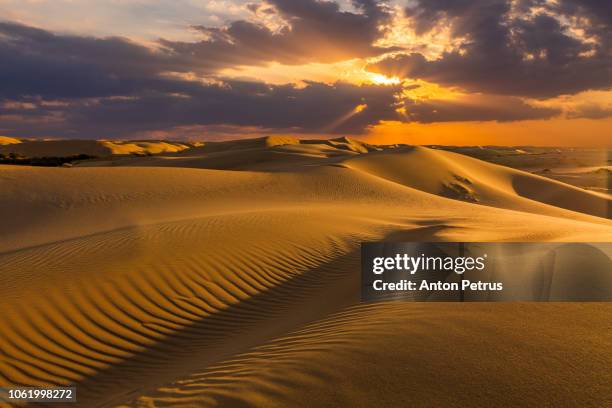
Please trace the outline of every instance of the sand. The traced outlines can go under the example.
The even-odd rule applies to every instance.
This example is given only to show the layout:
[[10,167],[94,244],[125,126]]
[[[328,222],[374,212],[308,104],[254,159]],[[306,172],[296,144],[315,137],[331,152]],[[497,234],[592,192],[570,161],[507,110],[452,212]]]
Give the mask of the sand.
[[5,145],[17,144],[21,143],[21,140],[19,139],[6,136],[0,136],[0,146]]
[[108,141],[86,140],[21,140],[5,137],[0,137],[0,154],[8,154],[12,153],[28,157],[65,157],[79,155],[81,154],[98,157],[105,157],[115,155],[146,155],[170,152],[177,152],[188,149],[190,145],[185,143],[181,143],[161,141]]
[[437,149],[405,146],[385,148],[347,139],[304,143],[290,137],[211,143],[144,157],[109,156],[66,169],[0,165],[0,213],[8,215],[0,225],[0,328],[0,385],[77,384],[79,406],[402,406],[501,406],[505,405],[602,406],[611,403],[611,304],[423,304],[409,303],[359,304],[359,242],[372,240],[485,241],[612,241],[612,221],[606,219],[609,197],[532,174]]
[[585,189],[605,193],[612,197],[612,183],[610,177],[610,166],[612,155],[612,149],[608,148],[537,147],[527,146],[520,149],[496,146],[484,148],[478,147],[436,146],[438,148],[464,154],[469,156],[540,175]]

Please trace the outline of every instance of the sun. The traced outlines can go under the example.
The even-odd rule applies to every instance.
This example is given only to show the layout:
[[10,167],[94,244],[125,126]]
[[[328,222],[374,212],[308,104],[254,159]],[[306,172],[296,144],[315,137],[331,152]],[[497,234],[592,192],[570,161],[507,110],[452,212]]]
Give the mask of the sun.
[[376,85],[396,85],[400,83],[401,82],[400,78],[396,77],[389,77],[382,74],[374,73],[370,72],[366,72],[366,74],[368,81]]
[[353,109],[352,113],[355,114],[359,113],[366,109],[369,106],[366,104],[359,104]]

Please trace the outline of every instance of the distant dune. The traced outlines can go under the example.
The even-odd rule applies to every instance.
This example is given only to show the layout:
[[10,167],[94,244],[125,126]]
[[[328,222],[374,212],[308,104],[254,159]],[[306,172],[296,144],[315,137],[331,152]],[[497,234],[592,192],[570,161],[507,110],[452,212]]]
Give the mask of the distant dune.
[[612,323],[611,304],[415,304],[410,302],[360,305],[359,242],[372,240],[437,241],[612,241],[612,221],[607,219],[611,198],[557,181],[440,149],[406,146],[377,146],[346,138],[304,142],[287,136],[201,144],[166,142],[29,141],[0,148],[40,156],[86,154],[99,157],[65,169],[0,165],[0,213],[8,215],[0,225],[0,319],[3,350],[0,356],[0,384],[78,384],[78,406],[188,407],[209,406],[428,406],[434,397],[443,406],[605,406],[612,362],[612,347],[607,332]]
[[22,142],[18,139],[5,136],[0,136],[0,146],[5,145],[18,144]]
[[61,157],[72,156],[82,154],[93,156],[105,157],[113,155],[146,154],[156,154],[168,152],[177,152],[189,148],[188,144],[160,141],[132,141],[128,142],[118,141],[74,140],[48,140],[44,141],[30,140],[20,140],[0,137],[0,152],[5,154],[12,153],[22,155],[28,157]]

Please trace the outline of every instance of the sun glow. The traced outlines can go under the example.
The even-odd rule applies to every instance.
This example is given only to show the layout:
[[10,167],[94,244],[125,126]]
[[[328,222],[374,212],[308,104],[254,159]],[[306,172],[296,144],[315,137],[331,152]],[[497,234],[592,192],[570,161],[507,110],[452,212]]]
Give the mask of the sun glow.
[[455,100],[467,95],[459,89],[445,87],[434,83],[418,79],[415,80],[411,79],[407,79],[403,81],[403,89],[400,97],[403,99],[409,99],[418,101],[431,100]]
[[371,84],[383,86],[398,85],[403,81],[398,77],[391,77],[378,73],[366,71],[366,67],[371,61],[360,59],[354,59],[330,64],[318,63],[313,63],[301,65],[285,65],[278,63],[272,63],[261,66],[242,66],[238,68],[228,68],[221,71],[221,77],[241,79],[249,78],[275,84],[282,84],[293,83],[299,86],[306,86],[307,81],[315,81],[327,83],[343,82],[360,85],[365,84]]
[[397,77],[389,77],[381,74],[369,72],[366,72],[366,76],[368,81],[376,85],[396,85],[400,83],[402,81]]
[[335,130],[339,126],[344,123],[348,120],[362,112],[369,107],[364,103],[362,104],[356,105],[353,109],[332,122],[323,129],[321,130],[324,132],[329,132]]
[[359,104],[353,109],[352,113],[356,114],[361,112],[367,108],[369,106],[366,104]]
[[368,134],[362,139],[368,143],[379,144],[386,144],[405,143],[409,144],[472,145],[515,145],[607,147],[611,147],[610,142],[600,136],[607,134],[612,125],[612,118],[600,119],[574,119],[555,118],[548,120],[530,120],[506,122],[450,122],[424,123],[392,121],[382,121],[369,129]]

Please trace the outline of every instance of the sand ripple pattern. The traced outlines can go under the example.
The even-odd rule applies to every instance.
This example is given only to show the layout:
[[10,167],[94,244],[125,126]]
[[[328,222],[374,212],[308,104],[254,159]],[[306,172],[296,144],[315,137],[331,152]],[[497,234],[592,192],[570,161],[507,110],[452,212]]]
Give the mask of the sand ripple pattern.
[[[337,218],[335,227],[294,212],[268,214],[264,212],[208,218],[119,230],[5,254],[0,257],[3,267],[3,313],[1,317],[3,350],[0,369],[3,384],[80,384],[81,401],[96,401],[129,390],[129,378],[139,381],[156,372],[172,373],[172,366],[183,371],[190,361],[214,361],[219,355],[244,348],[260,338],[265,339],[284,327],[292,327],[291,321],[274,327],[273,320],[299,304],[303,307],[347,274],[346,264],[353,265],[352,275],[359,272],[354,243],[361,239]],[[251,340],[248,334],[255,324],[273,326],[261,329]],[[311,232],[325,228],[334,233],[326,235]],[[297,318],[296,322],[309,319],[308,312]],[[24,296],[32,300],[26,305],[20,301]],[[337,301],[327,301],[331,308]],[[237,233],[241,239],[231,239]]]

